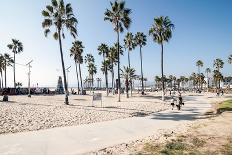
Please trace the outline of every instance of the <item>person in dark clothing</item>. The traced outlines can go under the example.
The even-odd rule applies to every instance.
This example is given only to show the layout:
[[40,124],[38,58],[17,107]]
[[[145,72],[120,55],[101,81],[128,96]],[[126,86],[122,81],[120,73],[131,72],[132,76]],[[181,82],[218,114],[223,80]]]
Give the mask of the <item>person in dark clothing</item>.
[[221,94],[222,97],[224,95],[224,91],[222,89]]
[[171,101],[172,110],[173,110],[175,103],[175,101],[174,96]]

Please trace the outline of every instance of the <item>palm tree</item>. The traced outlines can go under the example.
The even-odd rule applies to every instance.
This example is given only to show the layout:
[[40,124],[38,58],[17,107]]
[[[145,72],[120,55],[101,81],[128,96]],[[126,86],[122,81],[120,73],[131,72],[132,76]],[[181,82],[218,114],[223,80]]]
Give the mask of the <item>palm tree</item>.
[[220,71],[221,68],[223,68],[224,62],[220,59],[218,58],[214,60],[214,64],[213,65],[216,69],[216,70]]
[[170,88],[172,89],[173,76],[174,75],[169,75],[169,77],[168,77],[170,81]]
[[224,78],[221,77],[223,77],[220,71],[221,68],[223,68],[224,64],[223,60],[222,60],[218,58],[214,60],[214,64],[213,65],[217,71],[214,71],[214,79],[216,79],[216,83],[219,83],[218,85],[219,87],[218,88],[220,89],[220,80]]
[[138,45],[140,49],[140,54],[141,68],[141,75],[142,81],[141,79],[142,83],[142,95],[144,95],[144,84],[143,81],[144,83],[143,76],[143,67],[142,63],[143,65],[142,61],[143,63],[142,58],[142,47],[146,45],[146,35],[145,35],[141,32],[137,32],[135,36],[135,41],[136,45]]
[[124,66],[121,74],[122,76],[125,80],[125,84],[126,88],[127,98],[129,98],[129,90],[128,92],[129,88],[129,85],[132,80],[130,79],[133,78],[136,76],[135,73],[135,69],[127,67]]
[[196,65],[198,68],[198,74],[200,74],[201,73],[200,68],[203,67],[203,62],[200,60],[199,59],[196,63]]
[[14,88],[16,88],[16,84],[15,69],[15,55],[20,53],[23,52],[23,45],[20,41],[16,39],[12,39],[12,43],[7,45],[7,46],[11,51],[12,49],[12,51],[14,54],[14,67],[13,65],[14,71]]
[[63,0],[51,0],[51,5],[47,5],[45,9],[45,10],[42,11],[42,16],[44,17],[44,21],[42,23],[42,27],[45,29],[44,32],[46,38],[49,32],[50,34],[50,30],[53,25],[55,30],[53,36],[55,40],[59,40],[59,44],[61,60],[63,73],[65,90],[65,104],[69,104],[68,99],[68,91],[66,78],[64,61],[63,59],[62,42],[62,38],[64,39],[65,37],[64,32],[64,28],[68,28],[67,29],[74,38],[76,38],[77,34],[76,26],[78,22],[73,13],[73,10],[70,3],[69,3],[65,5]]
[[89,76],[91,79],[92,89],[93,91],[93,79],[94,81],[93,77],[95,73],[96,75],[97,71],[95,63],[94,65],[95,60],[92,54],[87,54],[85,57],[85,63],[87,63],[88,73],[89,71]]
[[228,56],[228,63],[231,64],[232,64],[232,54]]
[[11,65],[15,62],[14,61],[10,55],[6,53],[4,53],[4,68],[5,74],[4,72],[5,76],[5,89],[7,86],[6,74],[7,66],[13,66]]
[[[156,42],[161,45],[161,70],[162,78],[161,78],[162,80],[164,76],[163,69],[163,45],[164,43],[169,41],[172,36],[172,32],[174,28],[174,26],[167,15],[166,17],[160,16],[162,17],[154,18],[154,23],[150,29],[149,32],[149,36],[150,34],[153,38],[154,42]],[[162,81],[162,100],[164,100],[164,81]]]
[[[128,63],[129,69],[131,67],[130,64],[130,53],[135,47],[134,38],[132,33],[130,32],[128,32],[125,37],[124,40],[124,45],[125,49],[128,49]],[[130,82],[130,83],[131,97],[132,95],[132,82]]]
[[108,58],[107,58],[109,62],[109,69],[111,70],[112,78],[111,77],[112,81],[112,92],[114,95],[114,65],[116,64],[117,60],[117,50],[114,46],[110,48],[109,51]]
[[98,54],[103,56],[103,63],[106,64],[102,66],[104,66],[104,72],[103,72],[105,75],[105,79],[106,87],[107,97],[109,93],[108,88],[108,67],[107,69],[108,65],[107,67],[105,60],[106,62],[106,57],[108,57],[109,49],[109,47],[105,44],[100,44],[102,45],[98,46],[98,49],[99,53]]
[[2,73],[4,69],[4,57],[1,53],[0,56],[0,72],[1,76],[0,81],[0,88],[3,88],[3,78]]
[[207,76],[207,92],[209,88],[209,73],[211,73],[211,69],[210,68],[206,68],[205,72]]
[[[73,56],[75,62],[76,70],[77,79],[78,85],[78,95],[79,93],[79,81],[77,67],[77,62],[79,65],[79,73],[80,79],[81,77],[81,73],[80,64],[83,63],[83,59],[82,55],[84,46],[83,46],[81,41],[76,41],[72,43],[73,45],[71,49],[70,50],[70,56]],[[81,79],[81,81],[81,92],[83,92],[82,81]]]
[[20,82],[18,82],[15,84],[17,88],[18,88],[22,87],[22,83]]
[[193,86],[195,90],[195,86],[197,83],[197,77],[196,73],[193,72],[190,77],[189,79],[193,82]]
[[90,74],[91,80],[92,90],[93,92],[93,88],[94,84],[93,85],[94,81],[94,74],[98,73],[97,72],[97,69],[95,64],[93,63],[89,63],[87,66],[89,74]]
[[125,8],[125,1],[120,1],[122,2],[115,1],[114,3],[110,2],[111,7],[110,11],[109,9],[106,10],[104,20],[107,21],[111,22],[113,26],[114,30],[117,34],[117,45],[118,67],[118,102],[120,102],[120,93],[121,89],[120,80],[120,52],[119,33],[122,33],[124,29],[124,26],[127,30],[128,29],[131,23],[131,20],[129,16],[131,12],[131,10],[127,8]]
[[160,84],[161,78],[159,76],[155,76],[155,80],[157,88],[159,89],[159,84],[160,86],[159,82]]
[[216,89],[220,89],[220,81],[223,80],[223,75],[219,72],[221,71],[215,70],[214,69],[213,74],[214,72],[213,77],[216,84]]

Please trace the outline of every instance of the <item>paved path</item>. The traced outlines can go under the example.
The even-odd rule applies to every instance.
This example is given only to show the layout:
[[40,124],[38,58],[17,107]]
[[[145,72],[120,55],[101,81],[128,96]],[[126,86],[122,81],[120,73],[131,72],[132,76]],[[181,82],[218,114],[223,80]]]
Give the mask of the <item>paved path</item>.
[[137,139],[146,137],[152,135],[162,129],[170,129],[176,127],[182,123],[193,120],[195,116],[199,116],[200,115],[211,107],[203,97],[197,97],[190,96],[183,99],[187,100],[185,105],[181,111],[173,110],[169,110],[153,114],[149,116],[145,117],[134,117],[125,119],[103,122],[84,125],[69,127],[65,127],[49,129],[45,130],[28,132],[12,134],[2,135],[0,137],[0,155],[74,155],[96,150]]

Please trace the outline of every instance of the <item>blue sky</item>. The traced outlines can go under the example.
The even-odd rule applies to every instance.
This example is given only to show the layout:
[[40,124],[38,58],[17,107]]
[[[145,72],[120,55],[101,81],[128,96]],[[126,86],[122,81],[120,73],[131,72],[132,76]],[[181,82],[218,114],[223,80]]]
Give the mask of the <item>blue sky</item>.
[[[149,81],[153,81],[155,75],[160,75],[160,47],[152,41],[152,37],[148,36],[148,31],[152,24],[154,17],[162,16],[169,16],[171,20],[175,25],[172,39],[164,47],[164,71],[166,75],[172,74],[178,76],[183,75],[187,76],[193,72],[197,72],[197,68],[194,63],[199,59],[204,62],[203,71],[207,67],[213,68],[213,60],[217,58],[223,59],[225,63],[224,67],[222,71],[225,76],[231,75],[232,67],[227,62],[228,55],[232,53],[232,0],[126,0],[126,7],[132,9],[132,23],[129,31],[133,33],[140,32],[144,32],[147,36],[147,45],[142,49],[144,64],[144,75]],[[24,52],[16,56],[16,63],[25,64],[32,59],[34,60],[32,64],[32,84],[39,83],[39,86],[56,86],[58,75],[62,75],[58,42],[53,39],[51,35],[45,39],[41,25],[42,20],[41,11],[48,4],[50,4],[50,0],[40,0],[36,1],[26,0],[15,1],[11,0],[1,1],[0,10],[0,17],[1,21],[0,28],[0,52],[3,53],[7,52],[12,53],[7,49],[6,45],[11,42],[11,38],[19,39],[24,44]],[[102,59],[98,54],[97,48],[100,43],[105,43],[112,45],[116,40],[116,35],[110,23],[103,20],[105,10],[110,7],[110,0],[65,0],[66,4],[68,2],[72,4],[76,16],[79,22],[78,27],[78,39],[82,41],[85,47],[84,54],[91,53],[94,55],[98,69],[98,73],[96,77],[103,77],[99,69]],[[66,67],[71,66],[69,77],[69,81],[70,85],[76,85],[75,67],[73,61],[69,55],[69,51],[73,38],[67,34],[63,44],[64,58]],[[17,65],[16,72],[16,81],[22,82],[25,87],[27,84],[27,72],[28,68]],[[131,54],[131,66],[135,68],[138,75],[140,72],[139,48],[136,48]],[[7,73],[9,86],[13,86],[13,69],[9,67]],[[122,59],[122,66],[127,64],[126,52]],[[87,75],[87,70],[85,65],[82,65],[84,79]],[[127,30],[120,36],[121,44]]]

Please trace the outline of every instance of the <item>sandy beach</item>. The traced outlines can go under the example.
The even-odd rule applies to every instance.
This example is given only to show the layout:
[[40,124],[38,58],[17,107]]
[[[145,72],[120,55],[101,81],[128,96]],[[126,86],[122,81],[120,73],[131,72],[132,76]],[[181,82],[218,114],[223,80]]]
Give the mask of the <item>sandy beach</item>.
[[29,131],[45,129],[57,127],[69,126],[73,126],[83,124],[87,124],[97,122],[114,120],[115,119],[121,119],[134,116],[147,115],[155,112],[164,110],[168,108],[170,104],[166,104],[160,100],[156,93],[150,93],[145,96],[141,97],[141,94],[133,94],[133,97],[128,99],[122,94],[122,102],[117,102],[117,95],[111,95],[107,97],[103,94],[102,106],[100,101],[94,101],[92,105],[92,96],[88,95],[83,96],[79,95],[70,95],[70,105],[64,105],[64,95],[44,96],[32,96],[30,99],[26,96],[9,96],[10,101],[6,103],[1,101],[0,106],[0,134],[12,133]]

